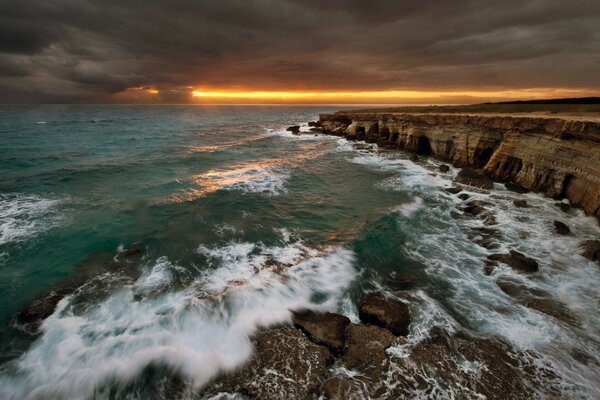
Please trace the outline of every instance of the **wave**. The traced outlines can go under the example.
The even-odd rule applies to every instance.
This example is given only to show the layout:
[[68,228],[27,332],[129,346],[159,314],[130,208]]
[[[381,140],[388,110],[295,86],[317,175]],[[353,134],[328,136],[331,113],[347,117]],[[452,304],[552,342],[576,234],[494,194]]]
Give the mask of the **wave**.
[[231,370],[245,362],[252,353],[250,337],[258,328],[289,321],[293,310],[305,308],[320,310],[335,310],[355,276],[352,251],[342,248],[317,249],[306,246],[301,240],[288,237],[283,231],[280,245],[268,246],[261,243],[231,242],[221,246],[199,245],[198,254],[205,258],[208,268],[179,291],[171,286],[174,279],[184,273],[182,268],[164,258],[159,259],[136,281],[117,291],[99,303],[90,305],[82,313],[72,306],[69,297],[62,300],[53,315],[43,322],[42,335],[25,354],[12,365],[12,370],[0,377],[0,397],[12,399],[31,398],[109,398],[98,389],[105,383],[124,384],[138,377],[148,365],[164,365],[179,372],[197,389],[221,372]]
[[0,194],[0,245],[25,240],[54,226],[59,222],[60,216],[56,214],[56,209],[62,200],[54,199],[48,199],[33,195],[17,194]]

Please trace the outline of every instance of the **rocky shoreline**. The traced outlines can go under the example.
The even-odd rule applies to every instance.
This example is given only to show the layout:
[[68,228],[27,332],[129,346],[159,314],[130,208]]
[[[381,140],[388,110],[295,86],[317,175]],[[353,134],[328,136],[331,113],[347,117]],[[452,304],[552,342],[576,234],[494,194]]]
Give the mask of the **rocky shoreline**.
[[457,167],[471,167],[479,169],[487,176],[496,181],[507,182],[525,189],[543,193],[552,198],[567,198],[572,205],[580,207],[588,214],[600,218],[600,123],[574,119],[516,117],[501,115],[480,115],[415,113],[355,112],[348,111],[331,114],[320,114],[319,120],[313,126],[325,133],[345,137],[350,140],[361,140],[376,143],[385,148],[396,148],[423,155],[430,155],[450,162]]

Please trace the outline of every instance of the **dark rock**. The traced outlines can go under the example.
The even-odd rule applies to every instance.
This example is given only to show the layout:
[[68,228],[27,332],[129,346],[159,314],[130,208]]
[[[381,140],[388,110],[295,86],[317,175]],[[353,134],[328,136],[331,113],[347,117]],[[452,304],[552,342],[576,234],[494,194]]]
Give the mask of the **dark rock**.
[[457,194],[461,192],[462,190],[462,189],[455,187],[451,187],[449,188],[445,188],[444,190],[449,193],[453,194]]
[[580,243],[579,247],[582,252],[582,256],[592,261],[600,261],[600,240],[587,240]]
[[564,322],[573,325],[577,325],[578,323],[577,319],[573,316],[568,308],[563,304],[559,302],[549,298],[532,298],[524,303],[525,306],[529,308],[545,314]]
[[130,257],[141,253],[142,252],[142,248],[140,246],[136,245],[133,246],[125,252],[124,256],[126,257]]
[[439,170],[443,173],[447,173],[450,169],[448,165],[443,164],[439,166]]
[[562,235],[567,235],[570,233],[570,229],[567,225],[560,221],[554,221],[555,233]]
[[484,274],[487,276],[491,275],[498,265],[498,263],[494,261],[488,260],[486,260],[484,267]]
[[491,178],[486,175],[482,169],[478,169],[467,167],[461,170],[455,179],[455,183],[456,182],[488,190],[493,188],[493,182]]
[[467,206],[463,208],[463,211],[468,214],[475,216],[479,215],[480,214],[484,211],[485,211],[485,208],[475,205],[467,205]]
[[499,277],[496,282],[500,289],[506,294],[512,297],[516,297],[520,296],[523,292],[523,286],[520,284],[509,279],[505,277]]
[[470,229],[467,233],[468,237],[474,242],[483,247],[487,249],[491,249],[499,247],[499,242],[503,236],[500,231],[496,229],[484,227],[479,227]]
[[289,131],[295,134],[298,134],[300,131],[300,126],[296,125],[294,126],[290,126],[285,130],[288,131]]
[[537,261],[528,257],[523,254],[513,250],[511,250],[509,254],[493,254],[488,256],[489,260],[502,262],[508,265],[517,270],[528,272],[534,272],[538,271],[539,267]]
[[564,212],[567,213],[570,211],[571,207],[569,204],[562,202],[558,202],[554,204]]
[[416,162],[420,159],[419,158],[416,154],[411,154],[410,159],[409,157],[410,161]]
[[527,193],[530,191],[513,183],[509,182],[508,181],[505,185],[506,189],[513,192],[521,194]]
[[409,307],[404,303],[394,300],[386,298],[379,294],[371,294],[364,300],[359,309],[359,316],[363,322],[377,325],[389,329],[395,335],[400,336],[404,336],[408,335],[410,322],[410,316]]
[[460,199],[464,201],[470,198],[470,195],[466,193],[462,193],[457,197]]
[[513,203],[516,207],[523,208],[527,208],[528,206],[528,204],[526,200],[514,200]]
[[385,351],[393,342],[396,338],[389,330],[372,325],[352,324],[347,327],[346,332],[347,340],[345,350],[342,359],[345,365],[350,368],[381,367],[387,363],[387,358]]
[[254,349],[252,359],[240,369],[218,380],[206,389],[207,393],[232,392],[241,392],[254,399],[268,400],[293,399],[312,399],[316,395],[325,379],[328,364],[332,361],[332,355],[326,348],[313,343],[299,330],[290,326],[284,326],[259,332],[253,339]]
[[309,123],[308,121],[308,126],[311,127],[320,127],[322,126],[321,121],[310,121]]
[[346,327],[350,324],[350,320],[345,316],[333,313],[316,313],[308,311],[296,312],[293,316],[293,321],[296,327],[300,329],[315,343],[326,346],[331,350],[337,353],[341,352],[344,346],[345,332]]

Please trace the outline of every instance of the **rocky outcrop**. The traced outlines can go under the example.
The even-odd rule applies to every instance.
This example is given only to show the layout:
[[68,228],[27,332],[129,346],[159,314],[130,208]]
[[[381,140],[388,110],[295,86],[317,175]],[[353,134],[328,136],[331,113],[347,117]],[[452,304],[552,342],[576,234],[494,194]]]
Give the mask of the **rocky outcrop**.
[[295,326],[301,330],[314,342],[327,347],[334,352],[338,353],[342,351],[344,343],[345,328],[350,324],[350,319],[343,315],[332,313],[317,313],[307,310],[294,313],[293,320]]
[[320,122],[324,132],[379,144],[386,147],[403,149],[419,154],[435,156],[451,162],[456,166],[480,168],[490,177],[498,181],[514,182],[518,187],[544,193],[553,198],[568,198],[573,205],[580,206],[587,213],[600,218],[600,123],[556,118],[537,118],[504,116],[500,114],[492,115],[436,114],[368,112],[340,112],[333,114],[320,114]]
[[400,336],[407,336],[410,323],[410,314],[408,305],[404,303],[386,298],[379,294],[373,294],[368,296],[359,308],[359,313],[360,319],[364,322],[380,326],[386,328],[395,335]]

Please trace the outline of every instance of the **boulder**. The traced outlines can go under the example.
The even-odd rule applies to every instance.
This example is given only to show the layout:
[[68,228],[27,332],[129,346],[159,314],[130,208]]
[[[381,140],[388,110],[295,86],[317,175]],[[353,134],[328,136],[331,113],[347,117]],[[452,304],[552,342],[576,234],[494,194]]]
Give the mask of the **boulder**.
[[300,126],[296,125],[292,126],[290,126],[285,130],[291,132],[294,134],[298,134],[300,131]]
[[488,259],[494,261],[499,261],[506,264],[510,266],[514,269],[525,272],[534,272],[538,271],[539,267],[538,263],[534,259],[530,258],[519,252],[512,250],[507,254],[492,254],[488,256]]
[[416,154],[411,154],[410,158],[409,156],[410,161],[416,162],[420,159],[419,158]]
[[587,240],[580,243],[579,248],[581,250],[581,254],[586,258],[592,261],[600,261],[600,240]]
[[404,336],[408,335],[410,322],[410,314],[408,305],[399,301],[386,298],[379,294],[371,294],[364,300],[359,309],[359,316],[362,321],[386,328],[395,335],[400,336]]
[[450,169],[448,165],[443,164],[439,166],[439,170],[443,173],[447,173]]
[[457,194],[461,192],[463,190],[457,187],[451,187],[449,188],[445,188],[444,190],[449,193],[453,194]]
[[307,310],[294,313],[293,318],[294,325],[305,333],[309,339],[316,343],[327,347],[335,353],[339,353],[343,350],[345,335],[345,329],[350,324],[350,320],[345,316],[333,313],[317,313]]
[[560,221],[554,221],[554,228],[555,233],[562,235],[568,235],[570,232],[570,228],[564,223]]
[[470,198],[470,195],[466,193],[462,193],[457,197],[460,199],[464,201]]
[[526,200],[514,200],[513,203],[516,207],[523,208],[527,208],[528,206],[528,204]]
[[469,167],[466,167],[461,170],[457,176],[454,181],[460,183],[467,185],[489,190],[493,188],[493,182],[491,178],[487,176],[483,170]]

